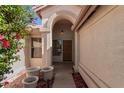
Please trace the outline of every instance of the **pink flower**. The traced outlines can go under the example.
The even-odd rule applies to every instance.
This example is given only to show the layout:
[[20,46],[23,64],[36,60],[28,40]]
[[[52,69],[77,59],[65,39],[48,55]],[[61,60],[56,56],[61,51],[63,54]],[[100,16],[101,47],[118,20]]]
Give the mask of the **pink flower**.
[[9,85],[9,83],[10,82],[6,81],[3,83],[3,87],[4,85],[5,87]]
[[4,36],[0,35],[0,40],[5,38],[4,37]]
[[2,45],[3,43],[4,48],[8,48],[10,45],[8,40],[2,40]]
[[20,39],[21,38],[20,34],[16,34],[16,39]]

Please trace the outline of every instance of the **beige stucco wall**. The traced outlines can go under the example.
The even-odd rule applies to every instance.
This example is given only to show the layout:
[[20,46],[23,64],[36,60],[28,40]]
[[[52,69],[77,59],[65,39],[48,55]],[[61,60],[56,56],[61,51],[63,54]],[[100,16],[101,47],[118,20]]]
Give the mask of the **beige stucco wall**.
[[[50,7],[43,9],[45,10],[41,10],[40,15],[42,15],[42,26],[47,27],[48,26],[48,22],[51,16],[55,14],[58,15],[66,16],[69,15],[73,17],[73,19],[69,19],[75,21],[77,16],[78,16],[79,13],[81,9],[81,7],[72,5],[54,5],[52,6],[48,6]],[[60,19],[62,19],[61,17]]]
[[124,87],[124,6],[103,6],[101,7],[100,7],[93,17],[89,19],[89,20],[80,30],[78,34],[79,36],[79,45],[80,49],[79,52],[80,58],[78,66],[79,67],[79,71],[85,80],[89,87]]
[[[29,36],[29,40],[25,43],[29,44],[25,47],[28,47],[27,50],[26,56],[27,55],[26,57],[28,57],[28,60],[25,62],[30,65],[28,66],[36,67],[34,66],[38,66],[42,68],[48,66],[49,65],[47,61],[47,57],[46,59],[47,55],[47,48],[46,50],[47,42],[47,32],[45,33],[46,32],[39,33],[41,32],[36,32],[36,31]],[[42,53],[42,57],[40,58],[32,58],[31,55],[31,39],[32,37],[37,38],[35,37],[42,38],[42,44],[41,42],[42,47],[42,51],[38,51]]]

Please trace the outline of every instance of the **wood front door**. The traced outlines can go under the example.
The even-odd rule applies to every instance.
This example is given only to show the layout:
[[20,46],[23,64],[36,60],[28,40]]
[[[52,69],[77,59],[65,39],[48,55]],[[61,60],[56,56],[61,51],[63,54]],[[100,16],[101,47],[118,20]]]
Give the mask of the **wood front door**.
[[72,61],[72,40],[63,40],[63,61]]

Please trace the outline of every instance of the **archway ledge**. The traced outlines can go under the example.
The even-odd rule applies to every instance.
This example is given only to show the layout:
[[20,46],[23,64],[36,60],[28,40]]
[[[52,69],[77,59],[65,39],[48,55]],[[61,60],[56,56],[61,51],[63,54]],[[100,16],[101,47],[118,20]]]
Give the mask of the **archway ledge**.
[[42,32],[40,33],[48,32],[46,33],[50,32],[50,29],[45,27],[43,27],[40,25],[28,25],[27,29],[31,31],[32,33],[32,30],[36,30],[38,32]]
[[48,21],[47,26],[50,30],[50,32],[56,22],[60,20],[65,19],[69,21],[73,24],[74,24],[76,19],[76,15],[74,13],[66,11],[60,11],[56,13],[55,13],[50,17]]

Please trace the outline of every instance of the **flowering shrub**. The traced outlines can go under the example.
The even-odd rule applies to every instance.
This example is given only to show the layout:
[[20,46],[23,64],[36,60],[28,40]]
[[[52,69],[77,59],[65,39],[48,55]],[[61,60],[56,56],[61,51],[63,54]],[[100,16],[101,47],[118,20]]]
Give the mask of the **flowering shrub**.
[[1,87],[2,86],[5,88],[9,88],[9,82],[7,81],[3,81],[5,82],[1,83]]
[[11,66],[12,64],[18,60],[19,60],[19,58],[17,54],[22,47],[23,49],[23,42],[22,44],[21,39],[24,39],[27,35],[28,31],[25,29],[28,24],[31,20],[30,20],[32,16],[32,15],[31,11],[27,11],[28,7],[27,9],[25,9],[21,6],[15,5],[17,6],[13,5],[4,5],[0,6],[0,81],[3,80],[5,74],[7,74],[13,72]]

